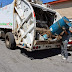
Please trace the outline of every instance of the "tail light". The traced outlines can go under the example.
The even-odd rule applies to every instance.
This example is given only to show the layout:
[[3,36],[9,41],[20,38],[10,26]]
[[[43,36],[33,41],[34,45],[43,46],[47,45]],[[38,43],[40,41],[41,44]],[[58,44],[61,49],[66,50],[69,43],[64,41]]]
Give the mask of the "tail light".
[[68,42],[68,44],[72,44],[72,40],[71,42]]
[[36,46],[36,49],[38,49],[38,46]]
[[35,49],[35,46],[32,48]]
[[35,16],[35,12],[33,12],[34,18]]
[[36,48],[34,45],[33,49],[38,49],[40,47],[36,46]]

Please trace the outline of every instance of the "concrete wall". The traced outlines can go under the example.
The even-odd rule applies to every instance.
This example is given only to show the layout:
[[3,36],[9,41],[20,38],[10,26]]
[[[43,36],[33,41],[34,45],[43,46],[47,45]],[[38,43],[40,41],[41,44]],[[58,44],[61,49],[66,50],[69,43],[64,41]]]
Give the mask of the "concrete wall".
[[62,15],[60,16],[65,16],[70,19],[72,19],[72,1],[69,1],[60,3],[53,4],[51,5],[53,9],[54,9]]

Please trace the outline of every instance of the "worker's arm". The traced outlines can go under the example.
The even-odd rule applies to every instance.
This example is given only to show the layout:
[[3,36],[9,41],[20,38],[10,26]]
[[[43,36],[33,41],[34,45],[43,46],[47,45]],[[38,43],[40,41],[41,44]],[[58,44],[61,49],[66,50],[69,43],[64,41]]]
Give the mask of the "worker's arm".
[[66,35],[68,35],[68,33],[66,29],[64,28],[66,27],[62,27],[63,30]]

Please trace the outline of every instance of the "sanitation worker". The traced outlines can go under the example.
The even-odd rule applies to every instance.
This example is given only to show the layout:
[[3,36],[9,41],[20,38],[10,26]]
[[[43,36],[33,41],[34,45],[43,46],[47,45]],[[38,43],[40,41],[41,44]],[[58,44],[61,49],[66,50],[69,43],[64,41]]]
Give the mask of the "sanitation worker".
[[61,54],[63,58],[63,59],[67,59],[68,57],[67,47],[69,40],[70,36],[71,38],[72,32],[72,27],[71,27],[67,30],[66,31],[65,27],[62,28],[64,32],[62,36],[62,41],[61,50]]

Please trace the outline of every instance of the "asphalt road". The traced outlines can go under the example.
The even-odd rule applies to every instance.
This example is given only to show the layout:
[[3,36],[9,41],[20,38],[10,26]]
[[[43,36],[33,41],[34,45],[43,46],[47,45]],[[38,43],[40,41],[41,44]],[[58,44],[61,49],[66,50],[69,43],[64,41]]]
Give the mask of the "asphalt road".
[[40,51],[31,52],[27,52],[27,51],[23,49],[17,48],[14,50],[10,50],[6,48],[5,43],[3,39],[0,39],[0,72],[72,72],[72,53],[70,50],[69,52],[69,56],[68,60],[63,60],[62,57],[58,56],[60,53],[60,49],[52,49]]

